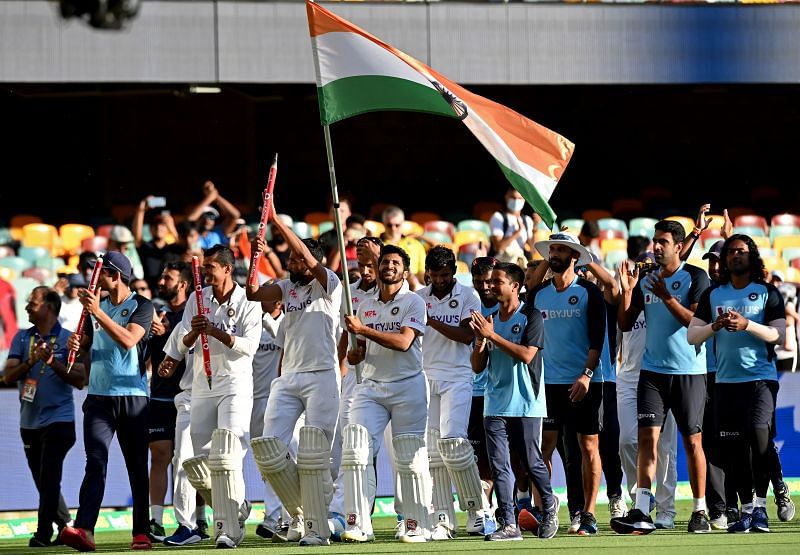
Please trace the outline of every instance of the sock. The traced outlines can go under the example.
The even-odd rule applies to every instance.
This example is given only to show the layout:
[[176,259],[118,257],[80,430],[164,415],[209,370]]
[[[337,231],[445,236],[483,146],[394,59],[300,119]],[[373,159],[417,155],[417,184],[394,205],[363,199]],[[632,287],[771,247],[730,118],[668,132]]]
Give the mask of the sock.
[[637,488],[636,493],[636,509],[640,510],[644,515],[648,515],[650,512],[650,501],[652,493],[650,489],[644,488]]
[[151,512],[151,517],[157,524],[162,525],[163,521],[163,516],[164,506],[160,505],[151,505],[150,514]]
[[705,497],[699,498],[693,498],[693,512],[702,511],[707,512],[707,509]]
[[755,497],[754,506],[755,507],[767,508],[766,507],[766,498],[762,497]]
[[203,505],[197,505],[195,513],[195,518],[196,522],[205,521],[206,519],[206,507],[203,503]]
[[753,504],[753,503],[742,504],[742,513],[752,514],[754,505]]

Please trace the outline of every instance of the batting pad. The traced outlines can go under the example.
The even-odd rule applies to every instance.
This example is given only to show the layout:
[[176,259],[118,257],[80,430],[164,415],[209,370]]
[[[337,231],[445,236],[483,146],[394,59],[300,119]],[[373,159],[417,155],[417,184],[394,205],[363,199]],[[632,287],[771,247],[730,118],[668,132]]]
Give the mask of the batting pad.
[[428,455],[423,436],[411,434],[400,434],[393,437],[393,444],[396,460],[396,465],[403,497],[404,518],[415,520],[420,528],[430,529],[430,512],[431,498],[429,464]]
[[459,500],[461,511],[488,509],[489,505],[482,488],[473,447],[467,439],[459,438],[438,439],[438,449],[455,485]]
[[242,473],[242,456],[239,436],[227,429],[219,428],[212,432],[210,453],[208,457],[208,465],[211,473],[212,493],[215,527],[216,534],[223,533],[236,542],[241,541],[242,531],[239,525],[239,508],[244,499],[244,492],[237,491],[238,474]]
[[204,455],[199,456],[186,459],[182,464],[183,468],[187,475],[187,479],[191,485],[201,496],[209,507],[213,507],[212,498],[212,488],[211,475],[208,463],[208,457]]
[[437,446],[440,439],[440,431],[436,429],[429,429],[428,433],[429,457],[429,467],[432,480],[432,501],[434,512],[434,524],[445,524],[449,529],[454,529],[457,525],[453,499],[451,477],[440,454]]
[[298,446],[297,467],[300,483],[300,489],[306,529],[314,532],[322,538],[327,538],[331,535],[327,517],[328,513],[328,507],[332,498],[333,486],[330,469],[331,463],[331,446],[323,430],[313,426],[305,426],[300,429]]
[[342,460],[341,465],[344,481],[344,506],[347,525],[357,526],[366,534],[372,534],[371,511],[371,501],[375,494],[376,484],[369,479],[368,468],[371,464],[370,449],[370,438],[368,430],[363,426],[356,424],[349,424],[342,430]]
[[291,457],[287,446],[276,437],[261,437],[250,441],[254,457],[263,479],[270,484],[286,510],[293,516],[302,514],[300,488],[297,466]]

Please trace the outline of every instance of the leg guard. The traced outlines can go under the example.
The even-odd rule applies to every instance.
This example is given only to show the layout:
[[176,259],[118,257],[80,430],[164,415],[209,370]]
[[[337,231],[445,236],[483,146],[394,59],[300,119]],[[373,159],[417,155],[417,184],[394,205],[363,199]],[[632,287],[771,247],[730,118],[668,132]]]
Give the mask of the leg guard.
[[213,507],[212,498],[212,488],[211,475],[208,463],[208,457],[204,455],[186,459],[182,465],[186,475],[187,479],[191,485],[202,497],[208,506]]
[[434,512],[433,525],[445,525],[448,529],[453,530],[457,527],[452,490],[451,477],[439,450],[440,434],[439,429],[428,429],[428,435],[429,455],[430,459],[429,464],[430,473],[432,480],[432,501]]
[[418,435],[410,434],[399,434],[392,439],[396,458],[396,465],[403,497],[403,507],[407,530],[416,529],[430,530],[430,512],[431,498],[429,464],[424,438]]
[[333,487],[330,469],[331,448],[330,443],[322,429],[314,426],[304,426],[300,431],[300,436],[298,448],[297,466],[306,532],[314,533],[321,538],[326,539],[330,537],[330,529],[328,525],[327,509],[333,495]]
[[212,494],[216,535],[224,534],[238,545],[243,538],[243,532],[239,524],[239,516],[240,506],[244,498],[244,492],[238,491],[237,482],[242,469],[242,457],[240,439],[237,435],[228,429],[218,428],[213,431],[208,464],[211,474]]
[[341,465],[344,476],[344,505],[346,522],[347,526],[356,526],[366,534],[373,534],[371,519],[371,501],[374,494],[374,484],[370,484],[368,468],[372,463],[370,459],[370,438],[368,430],[362,426],[355,423],[344,426],[343,433],[342,463]]
[[280,500],[284,508],[293,516],[302,515],[300,486],[297,468],[289,453],[288,447],[275,437],[261,437],[251,441],[254,458],[264,481],[270,484]]
[[447,438],[438,440],[438,447],[445,465],[451,476],[457,491],[461,510],[465,512],[471,510],[475,511],[489,509],[489,504],[482,487],[473,447],[467,439],[459,438]]

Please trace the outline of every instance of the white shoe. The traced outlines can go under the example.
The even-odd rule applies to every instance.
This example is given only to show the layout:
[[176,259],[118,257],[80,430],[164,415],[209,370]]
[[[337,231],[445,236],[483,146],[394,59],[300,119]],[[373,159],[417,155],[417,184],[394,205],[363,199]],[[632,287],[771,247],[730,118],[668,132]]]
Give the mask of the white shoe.
[[236,548],[238,544],[235,540],[229,537],[226,534],[222,533],[217,536],[215,544],[216,544],[216,548],[221,549]]
[[611,518],[621,518],[626,516],[628,512],[628,509],[623,497],[620,495],[613,495],[609,500],[609,510]]
[[287,532],[286,537],[286,542],[299,542],[303,535],[305,530],[304,521],[303,517],[299,515],[295,515],[292,520]]
[[423,543],[429,540],[431,536],[430,531],[418,525],[417,521],[413,519],[406,519],[405,526],[405,533],[399,537],[400,541],[404,543]]
[[455,533],[444,523],[439,522],[434,528],[431,534],[431,539],[434,541],[444,541],[454,539]]
[[405,519],[403,519],[398,521],[395,527],[395,536],[394,534],[395,539],[400,539],[406,532],[406,528]]
[[330,539],[334,542],[341,542],[342,540],[341,536],[345,529],[346,524],[343,515],[336,513],[329,513],[328,523],[330,531]]
[[321,537],[316,531],[310,530],[299,540],[299,545],[304,546],[326,546],[330,545],[330,539]]
[[361,528],[355,525],[347,525],[344,531],[341,535],[341,538],[343,542],[360,543],[374,541],[374,535],[365,533]]
[[654,525],[656,529],[675,529],[674,519],[675,519],[674,515],[669,514],[665,513],[657,513],[656,518],[654,521]]
[[568,534],[577,534],[580,527],[581,521],[581,511],[577,511],[571,518],[570,525],[568,528]]
[[485,512],[472,509],[469,509],[465,528],[467,533],[470,535],[483,535],[485,516]]

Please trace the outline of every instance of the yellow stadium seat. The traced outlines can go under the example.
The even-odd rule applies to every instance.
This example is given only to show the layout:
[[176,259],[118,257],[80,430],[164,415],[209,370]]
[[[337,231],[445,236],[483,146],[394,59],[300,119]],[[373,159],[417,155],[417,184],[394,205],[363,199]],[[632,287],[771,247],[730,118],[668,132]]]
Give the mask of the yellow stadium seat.
[[627,251],[627,239],[606,239],[602,241],[600,245],[602,253],[605,254],[612,251]]
[[457,260],[456,265],[456,272],[459,273],[469,273],[470,269],[468,265],[464,262],[460,260]]
[[711,220],[708,229],[717,229],[717,230],[721,229],[724,223],[724,216],[720,214],[706,214],[706,218]]
[[365,220],[364,226],[370,236],[378,237],[385,232],[385,227],[383,223],[373,220]]
[[785,274],[786,280],[788,282],[796,283],[800,283],[800,269],[793,267],[788,267]]
[[772,271],[777,270],[782,272],[786,272],[787,266],[783,259],[776,256],[763,256],[762,260],[767,271]]
[[17,278],[17,271],[11,268],[0,266],[0,279],[2,279],[9,282]]
[[59,240],[57,228],[49,224],[39,223],[30,223],[22,226],[22,236],[21,241],[24,247],[42,247],[47,248],[54,255],[59,247]]
[[401,233],[406,236],[413,236],[411,237],[421,236],[424,232],[424,227],[415,221],[405,220],[401,226]]
[[770,248],[770,241],[768,237],[762,236],[752,236],[751,238],[759,249],[766,249]]
[[40,217],[28,214],[18,214],[11,217],[9,222],[10,234],[15,241],[21,241],[23,237],[22,229],[26,224],[33,223],[40,223],[43,221]]
[[95,233],[93,228],[87,225],[79,224],[64,224],[59,229],[59,234],[61,238],[61,245],[66,254],[71,255],[80,251],[81,243],[83,239],[95,237]]
[[476,230],[464,230],[456,232],[454,240],[454,244],[460,247],[462,245],[470,243],[477,243],[482,242],[487,246],[489,243],[489,239],[483,232]]
[[687,235],[692,232],[695,226],[695,221],[691,218],[683,216],[671,216],[664,219],[676,221],[682,224],[684,228]]
[[782,249],[789,247],[800,247],[800,235],[787,235],[785,236],[779,236],[775,237],[773,245],[775,252],[777,257],[782,257]]

